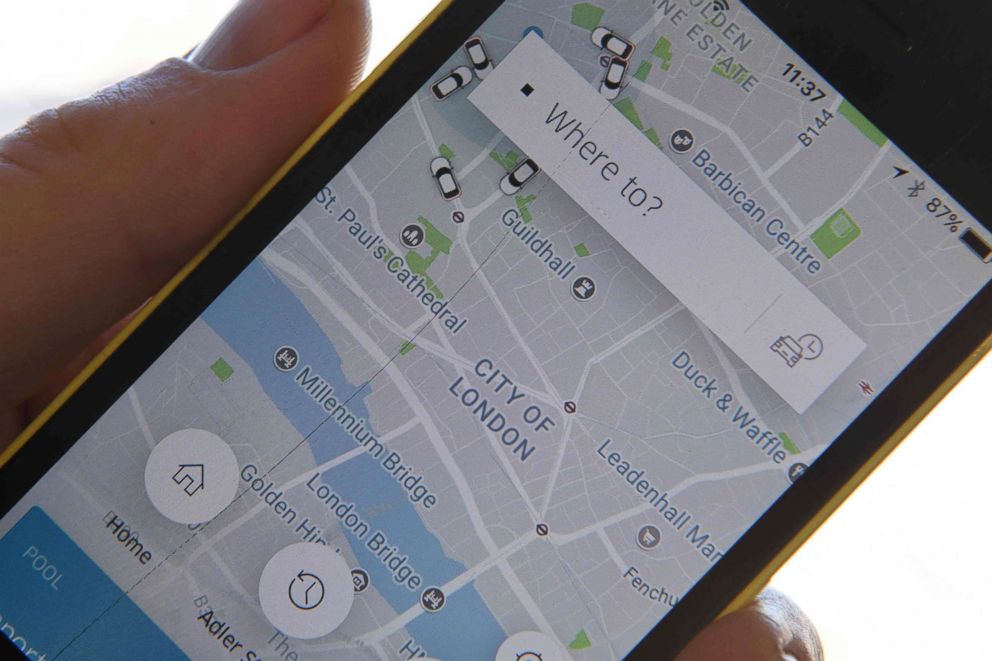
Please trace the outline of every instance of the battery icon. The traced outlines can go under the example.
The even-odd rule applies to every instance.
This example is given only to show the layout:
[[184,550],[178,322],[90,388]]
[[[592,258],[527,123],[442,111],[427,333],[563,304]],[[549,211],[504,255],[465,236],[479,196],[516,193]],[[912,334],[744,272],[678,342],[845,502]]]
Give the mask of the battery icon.
[[992,262],[992,247],[972,229],[968,228],[960,237],[960,240],[974,252],[983,262],[988,263]]

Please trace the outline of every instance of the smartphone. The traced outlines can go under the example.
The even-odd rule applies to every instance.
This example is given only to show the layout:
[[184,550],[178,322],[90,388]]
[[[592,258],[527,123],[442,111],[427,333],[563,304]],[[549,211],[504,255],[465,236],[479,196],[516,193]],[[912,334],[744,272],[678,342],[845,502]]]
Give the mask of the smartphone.
[[671,659],[707,622],[746,601],[986,350],[992,334],[992,205],[988,196],[987,69],[976,66],[982,9],[878,1],[819,3],[659,0],[613,2],[451,0],[443,3],[305,144],[232,223],[141,312],[136,320],[2,456],[0,637],[30,658],[362,659],[520,660]]

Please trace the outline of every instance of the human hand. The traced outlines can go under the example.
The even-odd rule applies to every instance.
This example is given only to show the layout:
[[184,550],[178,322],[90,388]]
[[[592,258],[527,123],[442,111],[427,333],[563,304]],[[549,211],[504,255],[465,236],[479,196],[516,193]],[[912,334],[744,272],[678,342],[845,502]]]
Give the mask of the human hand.
[[[188,61],[172,60],[88,98],[42,114],[0,142],[0,306],[0,448],[6,445],[99,349],[130,313],[143,303],[227,221],[351,89],[362,70],[370,34],[366,0],[244,0]],[[711,625],[681,654],[678,661],[762,661],[776,659],[815,661],[822,658],[819,641],[809,620],[784,595],[765,591],[754,604]]]
[[0,449],[6,445],[102,346],[123,319],[145,301],[233,216],[289,155],[350,91],[363,70],[370,30],[367,0],[243,0],[188,61],[172,60],[88,98],[39,115],[0,142],[0,347]]
[[718,620],[706,628],[681,652],[676,661],[822,661],[824,657],[822,646],[815,628],[810,620],[793,601],[778,591],[767,589],[750,605]]

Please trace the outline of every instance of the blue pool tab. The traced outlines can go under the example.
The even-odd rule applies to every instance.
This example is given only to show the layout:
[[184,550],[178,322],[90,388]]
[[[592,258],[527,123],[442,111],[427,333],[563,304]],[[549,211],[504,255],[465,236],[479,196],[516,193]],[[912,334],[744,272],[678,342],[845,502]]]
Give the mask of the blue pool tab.
[[106,658],[167,660],[188,658],[171,640],[83,551],[40,507],[32,507],[0,541],[0,568],[4,571],[0,593],[0,629],[29,659],[85,659]]

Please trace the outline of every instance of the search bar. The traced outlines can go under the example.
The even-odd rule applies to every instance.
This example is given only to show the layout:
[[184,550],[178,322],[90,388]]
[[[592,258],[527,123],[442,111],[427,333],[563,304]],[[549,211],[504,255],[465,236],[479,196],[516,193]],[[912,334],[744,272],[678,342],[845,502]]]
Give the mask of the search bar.
[[540,167],[669,291],[799,413],[803,413],[865,349],[864,342],[618,111],[541,38],[531,32],[469,96],[469,100]]

